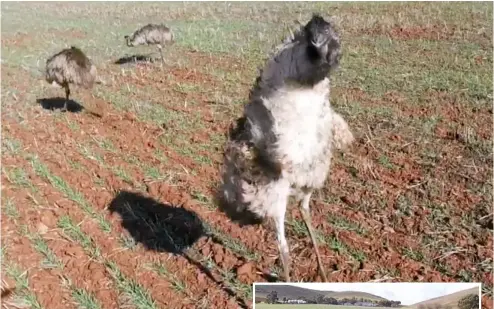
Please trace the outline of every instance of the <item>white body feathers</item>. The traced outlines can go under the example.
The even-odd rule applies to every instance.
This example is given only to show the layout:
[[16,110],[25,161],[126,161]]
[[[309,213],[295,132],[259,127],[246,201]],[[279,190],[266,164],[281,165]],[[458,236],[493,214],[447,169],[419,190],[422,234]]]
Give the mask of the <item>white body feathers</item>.
[[[284,211],[285,205],[278,202],[281,196],[289,195],[294,196],[299,200],[303,198],[303,189],[308,188],[317,189],[323,186],[328,174],[331,161],[331,155],[333,144],[339,148],[348,144],[353,140],[353,136],[344,120],[332,110],[329,101],[329,80],[326,78],[312,88],[287,87],[277,90],[272,97],[262,99],[263,104],[271,113],[274,120],[271,129],[277,139],[276,144],[266,145],[270,156],[278,159],[282,166],[281,177],[270,182],[250,184],[243,179],[238,179],[230,183],[238,186],[225,186],[225,196],[231,201],[236,200],[261,217],[273,217]],[[256,113],[258,109],[247,106],[245,110],[246,115],[253,125],[251,129],[254,143],[260,146],[264,141],[260,123],[266,117],[260,113]],[[235,169],[229,169],[231,173],[226,178],[234,179],[241,176],[235,173]],[[246,147],[244,151],[249,151]]]

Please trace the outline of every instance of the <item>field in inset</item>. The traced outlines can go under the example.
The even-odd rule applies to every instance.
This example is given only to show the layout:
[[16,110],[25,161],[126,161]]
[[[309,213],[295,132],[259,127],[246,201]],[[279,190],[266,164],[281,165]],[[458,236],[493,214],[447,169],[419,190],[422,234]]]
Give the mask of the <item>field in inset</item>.
[[[357,140],[345,155],[336,154],[327,186],[315,194],[312,211],[329,280],[336,282],[365,281],[479,281],[483,283],[483,304],[492,309],[492,15],[492,3],[254,3],[96,3],[3,2],[1,7],[2,189],[2,276],[16,293],[7,299],[11,307],[52,308],[221,308],[252,307],[252,282],[266,282],[265,273],[280,273],[276,238],[271,226],[241,228],[217,210],[213,200],[227,127],[240,113],[263,60],[294,19],[306,20],[314,12],[332,16],[341,35],[343,56],[340,70],[332,76],[331,100],[335,110],[344,116]],[[63,90],[51,87],[43,79],[44,62],[51,55],[70,45],[77,45],[93,59],[105,84],[96,85],[91,93],[73,88],[71,110],[87,109],[105,115],[102,119],[86,111],[61,113],[50,98],[65,96]],[[158,62],[119,63],[132,55],[159,57],[156,47],[127,48],[123,36],[150,22],[164,22],[176,32],[177,43],[164,51],[166,64],[162,72]],[[287,234],[293,261],[293,280],[318,281],[317,262],[298,208],[288,211]],[[190,245],[184,254],[175,254]]]

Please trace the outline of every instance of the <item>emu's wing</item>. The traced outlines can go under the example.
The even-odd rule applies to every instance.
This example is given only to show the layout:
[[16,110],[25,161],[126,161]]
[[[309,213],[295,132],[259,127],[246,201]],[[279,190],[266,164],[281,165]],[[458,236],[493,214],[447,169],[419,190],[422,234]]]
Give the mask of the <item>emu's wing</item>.
[[281,164],[273,161],[269,155],[268,148],[265,147],[265,141],[261,143],[261,146],[255,143],[253,138],[251,122],[245,117],[237,119],[236,124],[230,128],[229,135],[229,139],[225,152],[235,163],[236,168],[241,174],[243,179],[251,183],[259,183],[269,179],[278,178],[281,173]]
[[354,137],[346,121],[342,117],[342,116],[334,111],[332,111],[331,126],[333,141],[332,141],[335,148],[339,150],[343,150],[353,143]]

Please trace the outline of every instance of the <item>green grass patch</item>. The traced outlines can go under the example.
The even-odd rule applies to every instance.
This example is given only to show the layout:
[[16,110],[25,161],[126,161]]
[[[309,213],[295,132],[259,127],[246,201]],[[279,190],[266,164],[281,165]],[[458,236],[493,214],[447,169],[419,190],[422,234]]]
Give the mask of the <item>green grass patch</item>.
[[83,248],[91,257],[96,258],[100,258],[101,254],[98,247],[94,243],[92,239],[82,231],[78,225],[74,223],[70,217],[66,216],[63,216],[58,219],[57,225],[63,232],[67,236],[73,241],[79,243]]
[[[122,274],[115,262],[105,259],[101,254],[100,250],[91,238],[82,231],[79,226],[72,221],[70,217],[64,216],[58,220],[58,226],[69,239],[71,239],[81,245],[87,254],[92,258],[105,264],[119,291],[124,294],[127,300],[140,309],[152,309],[157,308],[157,306],[149,294],[140,284],[133,280],[129,279]],[[87,295],[76,295],[82,300],[87,301]]]
[[28,188],[36,192],[37,189],[33,186],[29,178],[27,173],[23,168],[19,167],[14,167],[10,169],[4,168],[2,168],[2,171],[5,176],[9,182],[17,186],[23,187],[24,188]]
[[14,221],[20,217],[19,213],[14,203],[12,198],[8,198],[10,199],[6,199],[2,204],[2,209],[3,209],[2,213],[14,220]]
[[259,258],[258,253],[252,252],[248,249],[240,242],[222,233],[217,229],[204,222],[203,221],[205,233],[213,237],[226,248],[227,248],[236,254],[244,257],[249,260],[257,261]]
[[423,262],[425,258],[423,254],[423,253],[418,250],[415,250],[411,248],[404,248],[402,252],[403,255],[409,258],[419,262]]
[[31,242],[32,242],[34,249],[44,256],[44,260],[42,262],[42,267],[45,268],[62,268],[63,266],[56,256],[51,250],[48,246],[44,239],[39,235],[35,234],[31,234],[27,237],[29,237]]
[[[44,259],[41,263],[41,267],[50,269],[53,268],[63,269],[63,265],[62,263],[55,254],[48,246],[46,242],[40,235],[28,232],[27,226],[21,226],[21,234],[29,238],[34,249],[44,257]],[[68,279],[62,276],[61,280],[63,286],[71,291],[71,294],[75,302],[78,304],[79,308],[90,309],[97,309],[101,308],[101,306],[93,295],[86,290],[77,288],[73,285],[72,285]],[[32,298],[29,300],[32,301]]]
[[13,306],[17,306],[17,308],[22,308],[27,307],[37,309],[43,309],[43,308],[37,299],[36,295],[30,290],[27,270],[24,270],[14,263],[6,261],[4,257],[2,259],[2,269],[5,274],[15,281],[16,284],[13,299],[8,302]]
[[[233,271],[220,268],[213,260],[211,257],[207,256],[208,257],[202,257],[202,262],[205,267],[211,271],[216,271],[221,275],[223,283],[226,287],[236,294],[240,294],[241,298],[249,300],[252,299],[252,285],[242,283],[238,280],[236,275]],[[199,253],[195,252],[195,250],[190,250],[194,255],[199,256]]]
[[172,273],[167,270],[166,266],[159,262],[157,263],[153,263],[150,267],[152,270],[156,272],[161,276],[165,278],[170,282],[172,287],[175,291],[186,295],[188,294],[187,289],[187,283],[179,279]]
[[343,230],[351,231],[355,232],[360,235],[366,235],[367,231],[357,223],[335,215],[329,213],[328,217],[328,221],[332,226],[332,227]]
[[21,142],[15,139],[8,137],[4,135],[3,137],[2,135],[2,154],[17,155],[21,151],[22,147],[22,146]]
[[111,261],[107,261],[105,264],[110,274],[113,278],[116,284],[118,289],[133,303],[136,308],[141,309],[158,309],[157,305],[148,292],[139,284],[135,281],[126,277],[125,275],[121,273],[119,269],[115,263]]
[[36,174],[41,177],[47,180],[58,190],[65,195],[65,196],[79,205],[84,212],[97,221],[101,229],[106,233],[111,232],[111,227],[110,223],[106,220],[102,214],[98,213],[93,210],[91,205],[87,202],[82,194],[76,190],[72,189],[62,178],[51,173],[47,166],[42,163],[37,157],[33,156],[29,156],[28,160],[30,161]]
[[83,289],[76,288],[72,288],[71,295],[73,299],[77,302],[79,308],[84,309],[98,309],[102,308],[100,304],[97,300],[93,294]]
[[336,236],[331,236],[326,239],[326,243],[329,247],[331,249],[336,252],[340,254],[345,254],[351,256],[355,261],[360,262],[364,262],[367,258],[366,254],[362,251],[349,246],[342,241]]

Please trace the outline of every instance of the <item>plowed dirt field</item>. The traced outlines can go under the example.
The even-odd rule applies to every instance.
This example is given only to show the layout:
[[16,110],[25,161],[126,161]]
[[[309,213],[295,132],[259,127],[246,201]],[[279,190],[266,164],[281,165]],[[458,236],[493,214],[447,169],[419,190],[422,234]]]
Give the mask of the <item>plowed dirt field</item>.
[[[336,154],[327,186],[313,197],[312,214],[329,280],[337,282],[366,281],[466,281],[483,283],[483,306],[492,309],[492,188],[492,3],[254,3],[150,3],[2,2],[1,40],[2,212],[2,276],[6,290],[1,301],[9,308],[252,308],[252,282],[274,280],[273,274],[281,274],[275,235],[269,222],[260,226],[239,227],[218,210],[213,200],[227,127],[240,113],[264,58],[285,32],[284,23],[309,18],[313,11],[332,16],[342,36],[343,56],[340,70],[332,78],[331,104],[347,120],[357,140],[345,154]],[[79,46],[96,64],[103,82],[89,91],[73,88],[68,112],[60,113],[64,92],[44,82],[43,71],[47,57],[71,45]],[[295,280],[319,281],[316,258],[298,209],[288,211],[287,228]],[[167,24],[176,32],[177,42],[164,50],[166,64],[161,71],[160,61],[146,62],[138,59],[159,57],[156,47],[126,47],[123,36],[150,22]]]

